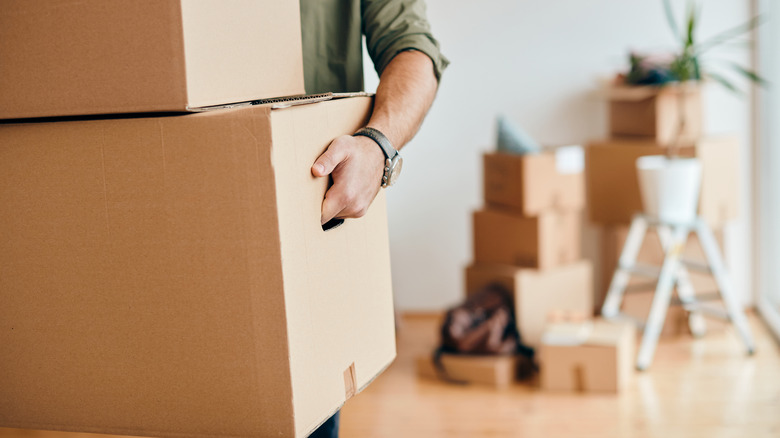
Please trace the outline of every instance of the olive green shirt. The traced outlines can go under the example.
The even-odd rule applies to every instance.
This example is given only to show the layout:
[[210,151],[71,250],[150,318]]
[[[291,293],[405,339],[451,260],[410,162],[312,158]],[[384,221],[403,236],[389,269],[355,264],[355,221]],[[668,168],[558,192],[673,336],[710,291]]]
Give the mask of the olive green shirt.
[[300,0],[305,89],[308,94],[328,92],[351,92],[363,90],[362,36],[365,35],[367,50],[379,75],[398,52],[413,49],[425,53],[433,62],[437,81],[449,62],[440,52],[438,41],[432,37],[426,15],[424,0]]

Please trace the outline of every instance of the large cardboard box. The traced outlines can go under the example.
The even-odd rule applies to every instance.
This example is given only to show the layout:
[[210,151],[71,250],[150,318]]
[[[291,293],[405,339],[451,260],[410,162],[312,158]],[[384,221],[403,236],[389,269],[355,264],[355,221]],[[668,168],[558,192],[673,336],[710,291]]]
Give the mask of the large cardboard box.
[[483,209],[473,213],[474,260],[479,263],[493,263],[542,268],[549,268],[577,261],[581,258],[581,222],[579,212],[546,212],[534,217],[524,217],[513,213],[495,209]]
[[[586,149],[586,184],[588,208],[590,220],[594,223],[606,225],[621,225],[629,224],[634,214],[643,210],[639,188],[636,167],[636,161],[640,156],[664,154],[666,149],[651,141],[618,139],[592,142]],[[698,140],[695,145],[681,149],[681,156],[697,157],[701,160],[703,172],[699,208],[699,213],[712,227],[717,228],[738,216],[739,168],[738,140],[733,137],[709,137]]]
[[466,268],[466,288],[467,296],[492,283],[500,284],[512,293],[517,324],[523,343],[530,346],[537,346],[545,326],[547,315],[554,310],[568,310],[588,315],[592,314],[593,292],[592,280],[593,276],[593,268],[589,261],[584,260],[547,270],[526,269],[503,265],[487,264],[474,264]]
[[594,322],[569,324],[563,323],[550,325],[545,332],[539,354],[541,388],[548,390],[611,392],[616,393],[625,387],[632,374],[636,344],[636,332],[633,324],[619,324],[598,320]]
[[[603,289],[597,295],[596,301],[599,310],[604,299],[628,233],[628,228],[623,226],[605,227],[601,230],[602,276]],[[635,276],[631,276],[628,285],[628,292],[624,295],[621,310],[625,314],[642,321],[647,319],[654,295],[656,281],[650,278]],[[721,299],[712,299],[717,296],[718,287],[712,275],[688,268],[689,278],[698,298],[706,301],[708,305],[725,309]],[[648,231],[637,256],[637,262],[641,264],[660,267],[664,258],[664,253],[656,232],[652,229]],[[688,313],[680,305],[669,306],[661,336],[677,336],[688,333]],[[683,259],[706,266],[706,259],[698,237],[694,234],[690,234],[682,254]],[[707,329],[721,331],[727,327],[728,323],[717,319],[707,319]],[[723,249],[723,231],[715,231],[714,235]]]
[[[626,136],[647,137],[666,147],[677,140],[684,144],[690,144],[698,140],[702,135],[703,124],[701,94],[700,87],[694,85],[657,87],[653,86],[614,86],[608,90],[610,136]],[[684,124],[680,132],[680,118],[684,118]]]
[[273,110],[266,106],[167,117],[0,125],[0,322],[0,426],[165,437],[303,437],[334,413],[346,400],[370,383],[396,356],[385,200],[381,193],[365,216],[324,232],[320,224],[321,203],[328,181],[311,175],[311,165],[334,137],[354,131],[368,121],[371,99],[355,98]]
[[518,155],[503,153],[488,153],[483,156],[484,184],[484,199],[489,206],[509,209],[525,216],[535,216],[549,210],[562,211],[581,210],[585,205],[584,177],[581,157],[579,165],[571,165],[569,160],[565,160],[566,153],[570,151],[582,155],[582,147],[567,147],[536,154]]
[[443,354],[440,359],[445,375],[438,370],[431,355],[418,356],[415,362],[417,373],[421,378],[442,380],[450,379],[454,382],[481,384],[501,388],[507,388],[517,379],[520,362],[529,360],[513,355],[478,356],[472,355]]
[[0,119],[118,113],[185,111],[194,108],[264,98],[304,93],[299,5],[296,1],[254,0],[234,0],[228,3],[215,0],[85,0],[76,2],[68,0],[4,0],[0,9]]

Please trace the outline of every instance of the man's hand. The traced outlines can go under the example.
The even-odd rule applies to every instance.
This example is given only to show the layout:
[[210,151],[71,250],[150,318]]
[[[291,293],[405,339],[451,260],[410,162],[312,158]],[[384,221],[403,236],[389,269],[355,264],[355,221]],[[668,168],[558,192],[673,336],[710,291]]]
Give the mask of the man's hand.
[[[423,53],[415,50],[408,50],[396,54],[382,73],[377,90],[372,114],[367,125],[381,131],[399,151],[415,134],[432,103],[438,86],[431,59]],[[381,187],[385,157],[379,146],[372,139],[362,136],[354,137],[346,135],[336,138],[312,166],[312,175],[319,177],[333,176],[334,185],[327,192],[322,207],[321,223],[324,224],[334,218],[354,218],[363,216]]]
[[379,146],[372,139],[362,136],[356,137],[345,135],[333,140],[326,151],[317,159],[312,167],[312,174],[317,177],[326,177],[332,174],[333,184],[326,194],[322,206],[321,223],[324,224],[334,218],[358,218],[364,215],[381,187],[385,157]]

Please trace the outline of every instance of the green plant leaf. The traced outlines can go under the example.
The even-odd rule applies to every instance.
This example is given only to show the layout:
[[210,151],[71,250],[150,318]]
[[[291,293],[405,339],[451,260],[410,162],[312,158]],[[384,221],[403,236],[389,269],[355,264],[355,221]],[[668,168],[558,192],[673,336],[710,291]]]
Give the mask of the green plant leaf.
[[735,63],[731,63],[732,68],[733,68],[738,72],[753,82],[765,87],[769,85],[768,81],[766,81],[763,77],[759,76],[756,72],[749,70],[740,65]]
[[741,35],[754,29],[758,26],[766,21],[766,17],[763,15],[759,15],[752,18],[747,22],[724,31],[713,36],[698,45],[695,49],[696,53],[699,54],[703,52]]
[[694,46],[694,34],[696,22],[696,15],[695,4],[692,2],[688,2],[688,12],[687,33],[685,42],[684,46],[686,50],[687,49]]
[[734,84],[723,76],[722,75],[710,72],[711,73],[707,73],[707,77],[714,80],[723,86],[727,89],[737,94],[742,95],[742,91],[737,88]]
[[672,9],[670,0],[664,0],[663,2],[665,13],[666,19],[675,39],[681,39],[681,37],[677,23]]

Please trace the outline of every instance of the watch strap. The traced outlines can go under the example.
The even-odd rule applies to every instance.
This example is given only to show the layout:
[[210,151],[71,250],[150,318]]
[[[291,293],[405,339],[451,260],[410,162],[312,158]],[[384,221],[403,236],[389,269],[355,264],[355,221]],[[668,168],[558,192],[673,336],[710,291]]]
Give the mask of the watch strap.
[[388,138],[380,131],[374,128],[368,127],[363,127],[353,134],[353,136],[364,136],[370,138],[379,145],[387,159],[393,159],[398,152],[392,145]]

